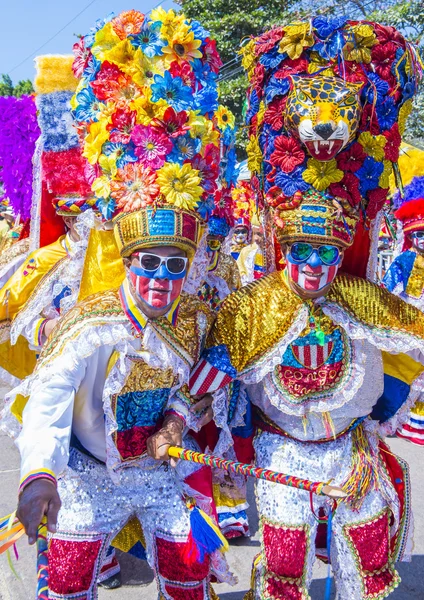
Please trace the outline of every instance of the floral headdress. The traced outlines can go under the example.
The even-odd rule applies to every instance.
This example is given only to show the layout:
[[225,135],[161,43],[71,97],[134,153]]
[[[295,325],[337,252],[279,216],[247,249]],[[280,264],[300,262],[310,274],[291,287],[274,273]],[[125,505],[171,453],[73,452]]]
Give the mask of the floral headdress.
[[38,111],[38,122],[41,132],[38,148],[34,158],[36,174],[34,185],[37,190],[33,197],[38,205],[33,206],[33,217],[31,225],[31,237],[39,238],[35,245],[43,246],[56,240],[64,230],[62,219],[57,219],[56,215],[65,216],[76,216],[94,206],[95,200],[86,176],[87,162],[83,157],[79,139],[74,126],[70,102],[77,85],[77,81],[72,72],[72,55],[47,55],[36,58],[36,75],[34,85],[36,93],[36,103]]
[[250,181],[244,180],[238,182],[236,187],[232,191],[232,196],[234,204],[234,211],[235,227],[242,226],[247,227],[250,232],[252,225],[252,220],[256,221],[257,216],[259,211],[257,205],[257,195]]
[[424,176],[414,177],[409,185],[405,186],[403,196],[398,193],[393,197],[394,205],[398,207],[394,214],[397,220],[401,221],[404,234],[410,233],[414,231],[424,230]]
[[[284,27],[277,27],[250,41],[243,50],[243,63],[248,72],[250,83],[248,98],[247,122],[249,126],[248,163],[250,170],[259,177],[261,188],[272,206],[285,205],[295,194],[313,190],[323,191],[361,208],[365,215],[372,219],[381,208],[387,196],[392,165],[398,159],[401,136],[422,71],[422,65],[415,49],[396,29],[369,22],[350,21],[343,17],[331,19],[316,17],[310,21],[292,23]],[[287,127],[287,100],[296,81],[313,87],[317,78],[331,90],[336,81],[355,87],[359,105],[356,134],[335,157],[324,162],[308,156],[308,149]]]
[[74,73],[81,80],[72,103],[80,134],[84,140],[84,154],[92,168],[92,189],[96,195],[98,208],[106,219],[114,219],[117,242],[122,255],[127,256],[137,248],[154,245],[177,245],[191,254],[195,251],[201,231],[201,218],[207,218],[210,212],[218,176],[221,134],[217,125],[219,109],[216,76],[221,64],[214,43],[198,22],[159,8],[146,15],[134,10],[127,11],[97,23],[96,27],[75,45]]

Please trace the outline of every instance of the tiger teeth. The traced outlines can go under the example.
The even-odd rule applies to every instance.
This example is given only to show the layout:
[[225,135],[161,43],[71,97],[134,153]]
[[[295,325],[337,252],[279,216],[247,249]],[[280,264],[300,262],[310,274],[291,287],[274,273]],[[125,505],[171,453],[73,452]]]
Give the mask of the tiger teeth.
[[317,141],[312,142],[314,143],[315,152],[317,152],[318,154],[319,150],[319,142]]
[[331,141],[329,146],[328,153],[330,154],[334,145],[334,141]]

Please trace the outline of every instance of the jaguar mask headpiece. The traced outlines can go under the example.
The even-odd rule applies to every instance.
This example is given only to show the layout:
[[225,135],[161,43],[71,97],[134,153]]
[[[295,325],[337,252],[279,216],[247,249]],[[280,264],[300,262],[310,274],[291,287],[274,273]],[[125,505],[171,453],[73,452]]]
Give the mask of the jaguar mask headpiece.
[[300,139],[311,156],[320,161],[329,161],[349,143],[356,135],[361,114],[360,91],[363,84],[350,83],[336,77],[319,76],[306,78],[291,75],[292,84],[288,96],[285,114],[285,126],[288,132]]

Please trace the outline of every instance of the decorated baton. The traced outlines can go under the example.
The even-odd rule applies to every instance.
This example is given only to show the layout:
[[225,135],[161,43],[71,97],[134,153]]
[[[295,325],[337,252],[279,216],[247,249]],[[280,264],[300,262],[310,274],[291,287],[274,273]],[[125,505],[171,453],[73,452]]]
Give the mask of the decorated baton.
[[308,480],[266,469],[258,468],[251,464],[246,464],[234,461],[224,459],[208,454],[201,453],[178,447],[171,446],[168,450],[169,457],[181,459],[232,472],[238,473],[257,478],[307,491],[314,494],[334,498],[344,498],[348,495],[341,488],[322,482],[313,482]]

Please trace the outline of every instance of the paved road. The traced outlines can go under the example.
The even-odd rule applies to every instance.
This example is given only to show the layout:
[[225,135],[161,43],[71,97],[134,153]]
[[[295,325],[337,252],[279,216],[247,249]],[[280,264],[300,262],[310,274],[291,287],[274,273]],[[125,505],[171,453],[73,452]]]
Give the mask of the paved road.
[[[403,580],[401,586],[389,597],[394,600],[422,600],[424,596],[424,512],[423,508],[424,488],[424,450],[398,439],[392,439],[390,443],[393,451],[405,458],[411,466],[413,503],[415,514],[415,544],[412,562],[399,565],[399,571]],[[249,586],[251,561],[254,555],[258,552],[259,544],[257,537],[257,521],[251,489],[250,496],[252,504],[250,511],[251,528],[254,534],[250,539],[237,540],[233,542],[229,554],[229,560],[232,568],[239,579],[239,584],[233,588],[222,584],[216,588],[221,600],[242,600]],[[20,540],[19,545],[20,557],[16,567],[21,579],[17,581],[10,571],[4,556],[0,557],[0,600],[33,600],[35,585],[35,551]],[[124,554],[120,559],[125,587],[115,591],[100,590],[99,596],[100,600],[157,600],[156,590],[149,568],[143,563]],[[18,469],[18,453],[9,439],[0,433],[0,516],[5,515],[14,508],[16,501],[16,492],[19,478]],[[320,600],[324,598],[326,567],[320,563],[314,570],[314,579],[311,589],[312,600]]]

